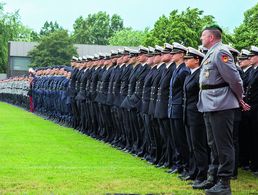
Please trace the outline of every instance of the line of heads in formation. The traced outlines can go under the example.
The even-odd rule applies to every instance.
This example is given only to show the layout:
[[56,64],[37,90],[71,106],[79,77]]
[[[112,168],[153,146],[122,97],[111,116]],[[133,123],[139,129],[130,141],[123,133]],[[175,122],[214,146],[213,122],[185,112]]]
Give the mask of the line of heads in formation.
[[[125,47],[123,49],[113,50],[109,53],[98,53],[93,56],[89,56],[77,57],[73,56],[71,60],[71,66],[62,66],[42,67],[34,69],[29,69],[29,73],[32,73],[38,76],[51,75],[60,75],[65,77],[70,78],[73,68],[89,68],[103,66],[109,67],[114,65],[118,65],[127,64],[136,65],[140,63],[148,64],[150,66],[154,66],[161,63],[175,63],[179,60],[185,61],[187,66],[190,66],[191,63],[186,62],[193,60],[200,64],[208,50],[206,47],[200,46],[196,49],[192,47],[186,47],[180,43],[174,42],[173,44],[165,43],[163,47],[157,45],[154,47],[148,46],[150,47],[139,46],[138,50]],[[235,64],[241,66],[243,61],[248,62],[242,64],[252,65],[252,57],[258,55],[258,47],[254,46],[250,46],[250,50],[244,49],[240,51],[228,45],[226,45],[228,49],[231,53],[235,61]]]
[[18,76],[12,77],[5,79],[0,80],[0,83],[8,82],[19,81],[26,81],[30,82],[32,79],[32,77],[26,75],[24,76]]
[[[141,63],[145,63],[152,66],[162,63],[176,62],[183,59],[186,62],[192,59],[196,61],[200,64],[208,50],[206,47],[200,46],[196,49],[192,47],[185,47],[184,45],[174,42],[173,44],[165,43],[163,47],[157,45],[154,47],[150,47],[139,46],[139,50],[131,49],[126,47],[123,49],[119,49],[116,51],[112,50],[111,53],[107,54],[100,53],[93,56],[73,57],[71,61],[71,67],[80,69],[81,68],[85,68],[101,66],[111,66],[115,64],[121,65],[124,64],[130,64],[134,65]],[[249,64],[252,64],[251,59],[254,56],[258,55],[258,47],[254,46],[250,46],[250,50],[244,49],[240,51],[228,45],[226,45],[228,49],[231,53],[235,60],[235,64],[240,65],[242,61],[250,61]]]

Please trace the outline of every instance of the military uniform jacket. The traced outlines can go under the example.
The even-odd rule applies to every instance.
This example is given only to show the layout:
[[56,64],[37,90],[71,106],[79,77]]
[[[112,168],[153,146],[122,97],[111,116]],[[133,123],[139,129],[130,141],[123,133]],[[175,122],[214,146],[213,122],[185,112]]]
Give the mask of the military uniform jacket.
[[81,79],[84,73],[85,68],[83,68],[79,69],[79,72],[77,74],[76,83],[75,84],[76,94],[78,94],[80,90],[80,85],[82,81]]
[[150,70],[150,66],[146,64],[143,67],[143,69],[138,76],[136,83],[135,90],[134,94],[130,97],[131,102],[131,106],[132,108],[136,108],[139,112],[141,110],[142,96],[144,81],[146,77],[146,76],[149,72]]
[[168,107],[169,91],[170,81],[173,71],[174,73],[175,68],[175,64],[171,64],[169,67],[164,70],[159,83],[157,94],[157,99],[156,104],[154,117],[157,118],[168,118]]
[[86,99],[86,87],[87,79],[89,75],[90,71],[89,69],[85,69],[83,75],[81,76],[80,87],[79,93],[77,94],[76,99],[83,101]]
[[139,70],[141,70],[142,66],[141,64],[137,64],[134,68],[133,67],[130,73],[130,75],[128,79],[128,86],[127,95],[124,99],[123,102],[122,102],[120,107],[128,109],[130,108],[130,101],[129,103],[128,98],[134,93],[137,77],[137,73],[138,75]]
[[100,103],[102,104],[106,104],[107,97],[108,91],[109,82],[111,73],[112,73],[113,68],[111,67],[107,69],[103,72],[100,82],[100,85],[99,92],[95,100]]
[[92,67],[91,71],[91,75],[89,83],[88,94],[88,99],[91,101],[95,100],[94,99],[94,94],[97,93],[93,90],[96,90],[97,86],[98,76],[98,71],[99,67],[95,68],[97,67]]
[[171,118],[183,118],[183,106],[182,108],[183,102],[183,87],[186,76],[189,75],[190,70],[186,67],[185,63],[182,63],[175,69],[172,75],[172,77],[170,81],[169,99],[168,108],[168,117]]
[[121,75],[121,82],[120,89],[119,93],[120,93],[119,99],[115,100],[117,101],[117,105],[121,106],[121,105],[123,101],[127,95],[128,94],[129,78],[132,70],[134,70],[131,64],[130,64],[126,66],[125,65],[123,71]]
[[105,65],[104,67],[101,67],[98,72],[98,79],[97,83],[96,92],[94,100],[95,102],[99,102],[97,100],[99,99],[97,98],[100,93],[101,93],[101,91],[100,87],[101,89],[102,77],[106,70],[106,69]]
[[203,123],[203,114],[199,112],[197,108],[197,104],[199,96],[199,82],[200,68],[193,73],[187,76],[185,80],[183,89],[184,89],[184,99],[183,107],[184,113],[183,117],[185,122],[189,125],[195,125],[201,123]]
[[138,69],[136,70],[132,76],[129,81],[128,95],[127,96],[124,100],[122,104],[124,108],[131,109],[136,108],[139,112],[141,99],[143,83],[145,77],[150,69],[148,65],[144,65],[140,64]]
[[88,72],[87,70],[88,74],[86,80],[86,86],[85,90],[86,94],[86,100],[90,100],[91,92],[90,94],[91,80],[94,69],[92,66],[89,70],[88,68]]
[[[233,57],[229,51],[227,47],[220,42],[218,42],[210,48],[202,62],[202,66],[200,74],[200,78],[199,83],[201,87],[199,95],[199,100],[197,105],[199,112],[207,112],[224,110],[231,109],[239,107],[239,101],[243,96],[243,84],[239,74],[234,63]],[[228,86],[212,89],[202,89],[202,85],[210,86],[215,85],[222,84],[224,83],[228,84]]]
[[119,107],[121,103],[120,103],[119,99],[120,101],[120,97],[121,93],[120,95],[121,81],[121,77],[123,70],[126,67],[124,66],[120,67],[120,65],[117,69],[116,73],[113,80],[112,91],[112,92],[114,99],[113,105]]
[[147,114],[148,114],[150,98],[151,92],[151,88],[153,81],[154,76],[156,75],[158,71],[157,72],[157,68],[156,66],[152,68],[151,68],[149,72],[146,76],[144,80],[143,88],[142,92],[141,103],[141,107],[140,112]]
[[150,96],[149,108],[148,113],[150,115],[154,115],[155,113],[156,104],[158,89],[161,78],[161,77],[163,73],[166,68],[166,64],[164,62],[158,69],[157,67],[157,71],[154,77],[153,78],[151,89]]
[[248,104],[250,104],[252,110],[252,107],[256,107],[257,109],[258,105],[258,68],[257,68],[253,70],[250,76],[251,78],[247,87],[246,96],[246,98],[245,99]]
[[253,70],[253,67],[249,67],[245,72],[243,71],[242,75],[241,79],[242,77],[244,90],[246,92],[247,91],[247,87],[249,83],[249,82],[251,79],[251,74]]
[[75,68],[74,68],[72,72],[70,81],[68,89],[69,96],[73,98],[76,96],[76,92],[75,88],[77,77],[77,75],[79,71],[79,69]]
[[108,89],[107,99],[106,104],[112,106],[114,103],[114,96],[112,92],[113,90],[113,84],[115,77],[115,76],[117,72],[119,67],[117,65],[113,67],[112,66],[112,71],[110,77]]

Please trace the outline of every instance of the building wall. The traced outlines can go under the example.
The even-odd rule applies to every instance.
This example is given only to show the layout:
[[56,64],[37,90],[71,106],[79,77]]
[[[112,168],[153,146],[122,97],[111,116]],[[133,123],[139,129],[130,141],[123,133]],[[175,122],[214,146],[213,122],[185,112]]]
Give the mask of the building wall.
[[0,80],[5,79],[7,78],[7,74],[4,74],[0,73]]

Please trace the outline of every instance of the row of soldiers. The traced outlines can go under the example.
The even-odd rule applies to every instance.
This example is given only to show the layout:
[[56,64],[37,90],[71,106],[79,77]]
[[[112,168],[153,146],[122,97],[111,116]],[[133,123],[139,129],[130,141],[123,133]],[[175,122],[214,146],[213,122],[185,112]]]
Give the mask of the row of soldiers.
[[[122,150],[140,157],[157,166],[170,168],[169,173],[181,173],[180,178],[184,180],[194,179],[193,187],[197,189],[208,188],[202,182],[206,180],[210,162],[210,151],[207,141],[207,136],[202,113],[198,112],[197,106],[199,90],[199,82],[200,66],[206,52],[205,48],[196,49],[176,43],[170,44],[166,43],[163,48],[159,46],[151,47],[140,47],[138,51],[127,48],[116,51],[112,51],[110,55],[99,54],[98,56],[89,56],[78,59],[74,57],[71,63],[72,70],[68,67],[37,68],[31,85],[34,110],[62,124],[70,125],[86,134],[109,143]],[[257,120],[257,84],[258,80],[256,67],[258,63],[249,59],[258,56],[258,47],[251,46],[251,51],[245,50],[238,52],[235,48],[227,47],[234,57],[239,72],[242,77],[246,94],[245,101],[251,105],[251,111],[242,113],[240,109],[235,111],[234,132],[234,142],[236,161],[233,178],[237,178],[237,168],[239,164],[246,170],[250,170],[257,174],[258,166],[256,146],[258,137],[255,125]]]
[[13,77],[8,79],[2,80],[0,80],[0,100],[16,105],[23,107],[29,110],[29,97],[28,93],[30,89],[30,86],[31,78],[27,76],[21,76],[19,77]]
[[72,125],[73,118],[71,110],[70,98],[67,93],[68,85],[70,81],[71,73],[72,70],[71,67],[63,66],[56,66],[54,67],[48,67],[40,68],[36,69],[34,78],[31,87],[33,103],[33,111],[58,123],[68,126]]
[[[206,179],[210,161],[210,153],[202,113],[198,112],[196,105],[198,101],[200,65],[205,53],[205,47],[201,52],[193,48],[188,48],[175,42],[171,45],[166,43],[164,47],[157,46],[153,48],[140,47],[138,51],[132,50],[126,48],[122,51],[114,52],[107,56],[101,54],[97,57],[88,57],[72,61],[73,72],[69,86],[69,92],[74,120],[73,127],[82,131],[87,134],[110,143],[123,150],[138,156],[159,167],[170,167],[169,173],[181,173],[180,178],[184,180],[195,179],[193,187],[197,189],[208,188],[203,181]],[[242,49],[241,54],[234,48],[227,46],[235,60],[239,72],[242,77],[246,94],[245,101],[251,105],[252,110],[243,114],[239,108],[235,110],[234,133],[234,142],[236,163],[233,178],[237,178],[237,169],[239,162],[244,169],[253,171],[256,175],[258,163],[257,159],[258,155],[256,150],[257,130],[255,126],[257,113],[256,101],[257,97],[255,88],[257,80],[256,68],[257,62],[251,62],[250,57],[254,59],[258,52],[257,47],[252,46],[250,51]],[[207,77],[211,74],[207,72]]]

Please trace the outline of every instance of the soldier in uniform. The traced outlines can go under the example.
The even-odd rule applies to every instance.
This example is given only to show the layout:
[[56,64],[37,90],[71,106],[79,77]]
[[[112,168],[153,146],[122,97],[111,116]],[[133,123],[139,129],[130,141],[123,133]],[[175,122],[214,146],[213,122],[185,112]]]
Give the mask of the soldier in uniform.
[[[188,163],[189,151],[186,136],[185,128],[183,122],[183,89],[184,81],[186,77],[190,72],[186,66],[184,62],[184,56],[187,50],[187,48],[182,45],[178,43],[174,42],[172,52],[171,50],[172,55],[172,59],[175,64],[175,69],[170,80],[169,94],[168,111],[168,116],[170,119],[170,123],[175,145],[175,149],[177,153],[176,160],[177,158],[177,169],[176,169],[170,173],[182,172],[181,178],[188,176],[188,171],[189,161]],[[193,174],[195,173],[190,173]]]
[[249,112],[249,116],[248,116],[250,124],[251,134],[251,141],[250,139],[251,147],[251,161],[250,168],[256,177],[258,177],[258,150],[257,152],[258,145],[258,141],[257,143],[258,137],[258,130],[257,126],[258,116],[258,67],[257,69],[258,63],[258,47],[254,46],[251,46],[249,57],[251,63],[253,67],[253,69],[251,73],[250,74],[250,78],[246,91],[246,102],[251,105],[251,109]]
[[68,88],[68,93],[70,97],[71,105],[73,116],[73,128],[76,128],[78,126],[79,120],[79,113],[76,102],[75,98],[77,94],[76,89],[77,75],[79,71],[78,67],[79,63],[77,63],[78,59],[79,58],[73,57],[71,61],[71,66],[73,69],[71,76],[71,79]]
[[127,97],[124,99],[121,105],[122,107],[127,109],[128,118],[129,122],[131,136],[131,145],[130,152],[135,153],[133,154],[142,156],[141,151],[139,151],[140,145],[142,141],[143,125],[141,119],[141,117],[139,111],[139,104],[141,100],[142,91],[143,85],[143,81],[148,72],[150,68],[149,67],[146,63],[147,60],[148,48],[142,47],[140,47],[138,53],[137,61],[138,63],[134,69],[131,73],[129,79],[129,84]]
[[224,194],[222,193],[230,194],[230,178],[232,177],[234,168],[234,156],[233,133],[233,126],[235,109],[237,109],[240,103],[244,110],[248,110],[249,106],[243,100],[243,83],[235,65],[233,57],[226,46],[222,44],[221,40],[222,36],[222,31],[220,27],[216,25],[209,25],[203,31],[201,37],[202,45],[209,49],[203,60],[200,75],[200,91],[199,100],[197,105],[200,112],[204,112],[204,117],[208,140],[208,144],[211,150],[211,162],[208,173],[208,178],[195,188],[202,189],[207,189],[206,192],[210,194],[219,193]]
[[148,59],[146,63],[150,66],[150,70],[146,76],[144,80],[142,94],[141,100],[140,109],[141,114],[144,127],[144,142],[141,149],[143,151],[144,155],[144,159],[152,163],[154,162],[156,146],[155,141],[155,137],[153,129],[151,125],[151,119],[149,114],[148,113],[149,106],[152,81],[157,73],[157,65],[154,61],[155,55],[159,53],[156,53],[154,48],[151,47],[147,48],[149,49]]
[[194,48],[188,47],[187,53],[184,57],[186,66],[191,70],[191,74],[186,77],[184,84],[184,102],[183,106],[184,110],[183,116],[189,149],[189,172],[187,176],[182,177],[183,180],[194,179],[193,187],[201,183],[206,179],[209,162],[209,154],[207,140],[205,125],[202,112],[198,112],[197,105],[198,100],[199,96],[199,85],[200,65],[205,55]]
[[162,58],[163,63],[165,63],[165,66],[160,79],[158,83],[157,93],[157,97],[155,109],[154,117],[157,118],[159,127],[161,143],[161,150],[162,152],[160,161],[157,165],[157,167],[167,167],[171,168],[173,164],[173,158],[175,153],[174,150],[172,133],[170,128],[170,124],[168,116],[168,110],[169,88],[169,83],[173,72],[175,68],[175,66],[172,60],[172,55],[171,53],[172,49],[172,45],[165,43],[162,52],[163,53]]
[[121,75],[120,82],[121,82],[119,94],[119,99],[117,99],[117,103],[119,104],[119,116],[121,124],[120,123],[122,133],[120,138],[119,139],[119,143],[118,147],[122,149],[124,149],[128,148],[130,140],[130,127],[129,122],[127,116],[127,109],[126,109],[121,106],[125,98],[127,97],[129,85],[129,78],[131,74],[131,72],[136,63],[136,60],[138,55],[138,51],[130,50],[129,56],[125,55],[122,58],[120,63],[118,64],[124,64],[123,67],[123,71]]
[[101,139],[107,140],[111,140],[112,136],[114,136],[110,133],[113,131],[113,122],[111,116],[111,112],[110,108],[106,103],[107,96],[109,83],[111,73],[112,73],[113,68],[116,64],[116,59],[118,58],[118,54],[113,51],[112,51],[110,56],[106,56],[105,63],[104,61],[105,69],[100,79],[100,83],[99,92],[95,100],[98,102],[99,106],[101,121],[100,125],[102,125],[102,126],[100,130],[101,131],[99,135]]
[[[235,166],[233,174],[232,179],[237,179],[238,174],[239,158],[239,132],[240,126],[242,119],[242,114],[244,114],[247,112],[241,112],[241,108],[237,108],[239,109],[236,109],[234,119],[233,137],[233,138],[235,153]],[[234,63],[236,64],[236,67],[243,81],[244,92],[245,90],[245,85],[244,76],[245,76],[244,72],[237,62],[238,62],[238,57],[240,54],[240,52],[234,48],[230,46],[227,45],[228,48],[232,55],[234,59]]]
[[152,163],[158,165],[156,166],[161,166],[164,164],[163,159],[164,153],[163,142],[160,131],[159,127],[158,118],[155,117],[155,112],[158,95],[159,82],[160,82],[163,72],[166,68],[166,63],[162,61],[162,58],[165,53],[163,53],[164,49],[163,47],[156,45],[155,48],[155,52],[156,54],[153,63],[157,65],[157,71],[152,81],[150,95],[150,99],[148,111],[148,115],[150,116],[150,126],[152,130],[153,134],[153,144],[152,148],[153,148],[154,157],[152,161]]
[[[240,166],[246,171],[250,169],[249,162],[250,162],[251,152],[252,151],[250,142],[251,136],[250,126],[250,121],[248,121],[249,112],[242,112],[242,119],[240,123],[239,136],[239,141],[240,155],[239,153]],[[238,58],[239,65],[243,72],[242,75],[243,84],[245,93],[246,93],[247,87],[251,78],[250,74],[253,70],[253,68],[251,62],[249,58],[250,51],[246,50],[247,49],[242,49],[239,57]],[[244,97],[245,102],[246,98]]]

